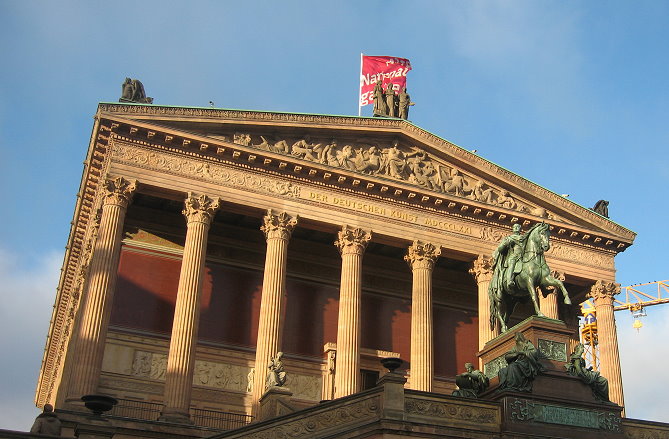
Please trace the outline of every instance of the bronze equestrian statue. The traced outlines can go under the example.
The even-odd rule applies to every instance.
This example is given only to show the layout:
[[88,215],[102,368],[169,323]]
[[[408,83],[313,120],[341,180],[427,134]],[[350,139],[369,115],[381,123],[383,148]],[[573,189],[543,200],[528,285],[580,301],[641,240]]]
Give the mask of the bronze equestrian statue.
[[549,226],[545,223],[539,223],[530,228],[526,234],[520,234],[521,225],[516,223],[513,227],[513,234],[504,238],[493,254],[493,274],[488,293],[490,300],[490,319],[491,329],[495,329],[498,321],[502,332],[507,331],[509,318],[518,303],[524,303],[531,298],[537,316],[544,316],[540,310],[537,294],[537,287],[545,288],[552,287],[559,289],[564,297],[564,304],[571,304],[571,300],[562,282],[552,276],[549,268],[545,260],[544,253],[550,248],[549,237]]

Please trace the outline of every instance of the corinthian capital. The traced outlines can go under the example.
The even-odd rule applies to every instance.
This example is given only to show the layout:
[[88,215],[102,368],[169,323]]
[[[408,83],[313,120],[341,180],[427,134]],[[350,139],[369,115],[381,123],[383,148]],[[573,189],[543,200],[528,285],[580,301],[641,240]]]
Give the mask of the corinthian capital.
[[432,270],[437,259],[441,253],[441,249],[430,243],[422,243],[418,241],[414,241],[412,245],[408,249],[408,253],[404,256],[404,260],[408,263],[412,270],[419,269],[427,269]]
[[137,186],[136,180],[127,180],[121,176],[116,178],[106,178],[103,184],[103,205],[117,205],[126,208],[128,205]]
[[480,254],[477,259],[473,261],[471,270],[469,268],[469,273],[473,275],[478,283],[482,282],[486,282],[491,280],[493,272],[493,262],[491,257]]
[[350,254],[362,254],[371,238],[371,231],[367,232],[359,228],[352,228],[346,225],[344,225],[338,235],[338,239],[334,243],[339,250],[341,255]]
[[591,288],[588,294],[589,297],[593,298],[596,302],[600,301],[606,303],[612,303],[615,295],[619,294],[621,290],[620,284],[613,282],[606,282],[599,279]]
[[284,212],[278,214],[273,214],[271,210],[268,210],[266,215],[263,218],[263,224],[260,228],[264,233],[267,240],[272,239],[283,239],[288,240],[290,237],[294,228],[297,224],[298,220],[298,216],[292,217]]
[[209,225],[214,215],[220,206],[220,199],[217,197],[213,199],[203,194],[196,197],[193,193],[189,193],[185,201],[185,206],[182,212],[186,218],[187,222],[200,222]]

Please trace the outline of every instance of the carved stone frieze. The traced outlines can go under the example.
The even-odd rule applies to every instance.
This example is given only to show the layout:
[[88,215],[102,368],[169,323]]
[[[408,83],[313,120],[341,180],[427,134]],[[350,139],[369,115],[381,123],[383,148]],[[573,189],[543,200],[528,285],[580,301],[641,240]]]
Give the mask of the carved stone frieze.
[[309,438],[320,437],[319,433],[324,431],[350,423],[357,423],[365,419],[374,419],[379,416],[380,404],[380,399],[377,395],[376,397],[371,398],[334,408],[330,410],[313,413],[292,421],[282,423],[279,425],[270,427],[261,431],[244,435],[244,439],[266,439],[289,438]]
[[189,193],[185,201],[182,213],[186,218],[187,222],[200,222],[209,225],[220,205],[220,199],[216,197],[215,198],[211,198],[203,194],[197,196],[193,193]]
[[408,249],[408,253],[404,257],[405,260],[413,270],[418,269],[425,269],[432,270],[437,259],[441,254],[441,248],[430,243],[422,243],[418,241],[414,241],[412,245]]
[[584,264],[597,267],[608,268],[613,268],[614,264],[613,261],[614,255],[605,255],[597,253],[593,251],[587,251],[574,247],[556,243],[551,243],[551,247],[546,253],[547,256],[569,261],[577,261]]
[[497,425],[497,412],[495,408],[476,407],[439,401],[411,398],[405,399],[405,409],[407,413],[422,416],[426,416],[438,419],[440,423],[447,423],[452,419],[460,421],[468,421],[475,424]]
[[490,256],[480,255],[472,262],[472,267],[468,272],[473,275],[478,283],[484,282],[488,282],[491,280],[493,272],[492,259]]
[[283,181],[273,178],[232,170],[221,165],[194,160],[148,151],[144,149],[127,145],[117,141],[112,152],[114,160],[124,163],[177,175],[209,181],[231,187],[243,187],[252,191],[293,198],[299,197],[300,191],[299,187],[290,182]]
[[[234,364],[201,360],[196,360],[193,381],[193,385],[203,387],[241,392],[249,392],[249,378],[253,376],[251,367]],[[159,381],[164,381],[166,372],[167,356],[159,353],[136,350],[130,371],[132,376]],[[321,397],[321,376],[290,373],[286,385],[290,388],[295,398],[312,401],[319,401]]]
[[588,297],[593,298],[596,302],[601,301],[603,302],[612,303],[615,295],[619,294],[621,290],[620,284],[613,282],[606,282],[599,279],[591,288],[588,294]]
[[263,224],[261,227],[261,231],[263,231],[267,239],[281,239],[288,240],[290,237],[294,228],[297,224],[298,220],[298,216],[292,217],[285,212],[282,212],[278,214],[274,214],[271,210],[268,210],[266,215],[263,218]]
[[363,230],[360,228],[354,228],[344,225],[341,231],[338,232],[338,239],[334,243],[342,255],[349,254],[362,254],[371,238],[372,234]]
[[644,425],[630,425],[631,423],[623,422],[622,428],[625,438],[630,439],[669,439],[669,429],[663,428],[659,426],[655,427]]

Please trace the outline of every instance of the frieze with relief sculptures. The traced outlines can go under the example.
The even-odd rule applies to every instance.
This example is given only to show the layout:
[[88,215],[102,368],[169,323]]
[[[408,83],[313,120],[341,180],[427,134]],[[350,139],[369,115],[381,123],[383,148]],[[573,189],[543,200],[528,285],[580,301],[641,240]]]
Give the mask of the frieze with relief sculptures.
[[302,138],[292,139],[236,132],[230,136],[214,136],[226,141],[231,141],[236,144],[294,157],[304,160],[362,174],[378,176],[402,181],[425,189],[468,199],[475,201],[548,219],[557,219],[543,208],[530,205],[505,189],[498,188],[435,157],[416,147],[405,148],[396,141],[384,146],[371,143],[341,143],[336,139],[313,139],[308,135]]

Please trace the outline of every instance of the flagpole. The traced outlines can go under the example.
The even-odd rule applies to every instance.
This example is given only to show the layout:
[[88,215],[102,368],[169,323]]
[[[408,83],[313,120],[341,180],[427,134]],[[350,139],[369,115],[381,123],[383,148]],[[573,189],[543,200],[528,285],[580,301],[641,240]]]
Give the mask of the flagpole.
[[[358,117],[362,116],[361,115],[361,107],[362,109],[361,103],[361,99],[360,101],[362,86],[362,82],[360,82],[359,92],[358,97]],[[361,77],[362,79],[363,65],[363,54],[361,51],[360,60],[360,74],[359,81]]]

